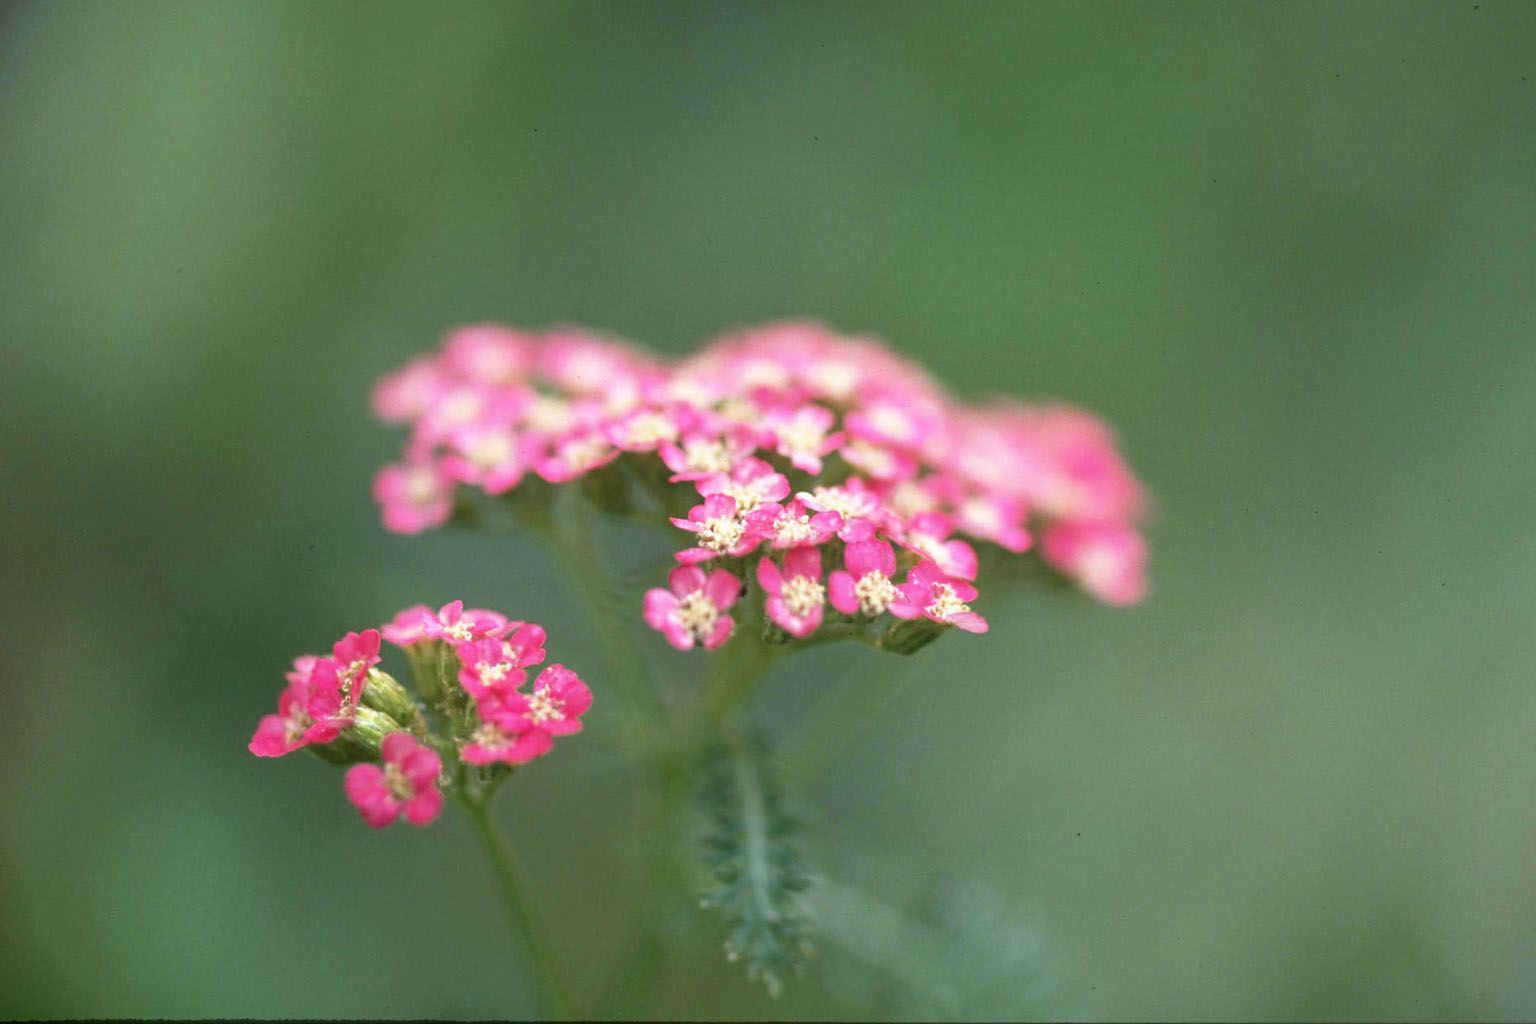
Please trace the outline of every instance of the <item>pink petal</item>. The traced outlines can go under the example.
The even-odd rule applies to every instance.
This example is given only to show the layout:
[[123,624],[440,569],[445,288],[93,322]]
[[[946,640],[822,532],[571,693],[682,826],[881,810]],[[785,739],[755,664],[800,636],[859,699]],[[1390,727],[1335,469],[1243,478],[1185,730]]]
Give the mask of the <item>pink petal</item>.
[[704,591],[709,600],[719,609],[723,611],[733,606],[741,595],[742,581],[732,573],[723,569],[716,569],[708,576],[704,583]]
[[692,592],[702,589],[705,585],[706,577],[704,571],[694,566],[682,566],[672,570],[669,574],[668,579],[669,588],[677,597],[681,598]]
[[424,826],[436,819],[440,813],[443,805],[443,794],[434,786],[420,792],[404,804],[405,819],[414,826]]
[[777,565],[771,556],[763,556],[757,566],[756,576],[760,587],[768,594],[776,595],[780,593],[783,583],[783,577]]
[[833,607],[845,614],[856,614],[859,609],[859,602],[855,592],[855,578],[844,570],[836,570],[829,575],[827,586],[828,598]]
[[384,761],[397,764],[403,763],[410,754],[417,750],[418,746],[417,742],[409,733],[402,731],[395,731],[386,736],[381,743],[380,752]]
[[805,546],[790,550],[785,556],[785,569],[789,575],[809,577],[816,580],[820,580],[822,569],[821,551],[815,547]]

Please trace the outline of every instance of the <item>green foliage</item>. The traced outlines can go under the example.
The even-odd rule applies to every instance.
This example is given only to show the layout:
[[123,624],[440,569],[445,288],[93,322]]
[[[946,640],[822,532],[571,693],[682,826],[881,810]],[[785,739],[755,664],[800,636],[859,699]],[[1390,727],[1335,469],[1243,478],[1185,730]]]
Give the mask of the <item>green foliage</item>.
[[914,1019],[961,1018],[1017,1019],[1056,1015],[1050,1003],[1056,988],[1046,933],[1025,923],[987,886],[948,879],[928,890],[913,909],[905,909],[847,882],[824,880],[814,896],[819,933],[852,963],[837,972],[836,985],[859,990],[858,1003],[866,1008],[878,1006],[885,1017]]
[[771,995],[777,995],[787,974],[798,973],[811,951],[804,897],[812,879],[799,842],[800,822],[785,810],[780,788],[761,738],[737,736],[709,751],[700,796],[707,829],[700,843],[702,861],[714,885],[704,895],[702,905],[724,911],[730,931],[724,947],[730,960],[744,960],[749,978],[762,981]]

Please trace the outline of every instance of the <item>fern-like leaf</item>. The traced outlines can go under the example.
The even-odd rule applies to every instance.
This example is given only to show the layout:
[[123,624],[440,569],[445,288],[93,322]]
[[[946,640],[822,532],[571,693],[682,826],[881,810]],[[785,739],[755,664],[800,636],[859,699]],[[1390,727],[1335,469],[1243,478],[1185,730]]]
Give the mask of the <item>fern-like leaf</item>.
[[714,884],[704,893],[703,905],[724,911],[730,930],[725,946],[729,960],[745,962],[749,979],[761,980],[774,997],[788,976],[799,972],[811,951],[803,896],[812,880],[798,840],[801,825],[783,806],[781,791],[760,737],[736,737],[712,751],[706,763],[701,799],[708,828],[700,844],[702,860]]

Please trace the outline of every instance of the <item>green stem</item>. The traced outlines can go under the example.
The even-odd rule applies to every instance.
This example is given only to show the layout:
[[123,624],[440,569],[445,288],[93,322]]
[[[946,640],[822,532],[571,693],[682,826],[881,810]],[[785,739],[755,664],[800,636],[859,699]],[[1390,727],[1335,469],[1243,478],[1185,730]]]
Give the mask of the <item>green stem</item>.
[[665,714],[653,687],[642,671],[645,663],[626,626],[629,616],[606,616],[612,592],[611,573],[606,572],[598,555],[598,529],[590,505],[577,494],[557,516],[542,508],[539,515],[530,517],[530,522],[566,568],[580,593],[606,665],[608,682],[622,701],[642,749],[647,749],[665,722]]
[[520,878],[520,867],[491,818],[487,791],[478,798],[466,796],[459,801],[473,823],[494,873],[508,922],[514,933],[514,938],[524,949],[532,966],[531,979],[540,1017],[569,1017],[569,1001],[560,980],[559,968]]
[[747,627],[722,652],[704,698],[677,745],[652,761],[650,774],[654,796],[650,851],[641,881],[643,894],[636,911],[630,938],[621,950],[619,963],[611,970],[599,1007],[611,1009],[620,993],[631,993],[636,1002],[622,1008],[629,1016],[643,1016],[649,1011],[666,957],[666,939],[661,921],[673,907],[678,890],[690,885],[690,878],[685,807],[695,788],[700,759],[708,744],[718,737],[733,711],[741,705],[774,662],[778,651],[761,642]]

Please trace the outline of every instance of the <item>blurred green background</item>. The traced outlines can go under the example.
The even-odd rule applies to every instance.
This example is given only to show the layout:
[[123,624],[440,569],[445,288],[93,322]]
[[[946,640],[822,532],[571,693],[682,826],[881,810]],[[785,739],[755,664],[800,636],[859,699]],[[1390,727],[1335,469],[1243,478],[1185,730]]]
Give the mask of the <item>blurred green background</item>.
[[[371,833],[342,798],[339,776],[311,758],[259,762],[243,748],[290,658],[414,602],[461,598],[544,619],[561,660],[595,659],[580,607],[542,548],[518,537],[384,535],[367,490],[400,438],[368,418],[369,384],[458,322],[587,323],[674,352],[728,327],[792,315],[882,335],[965,393],[1064,396],[1105,414],[1158,499],[1152,601],[1124,614],[1047,592],[984,593],[994,632],[905,661],[834,649],[772,680],[753,711],[784,733],[843,677],[890,670],[855,731],[783,755],[831,893],[858,891],[917,927],[938,893],[960,885],[1040,940],[1040,998],[963,1012],[1152,1018],[1527,1018],[1536,1016],[1536,552],[1531,525],[1536,496],[1536,6],[1528,3],[1191,5],[134,3],[0,7],[0,573],[0,743],[0,1016],[510,1016],[528,1008],[471,834],[461,821]],[[573,742],[508,788],[499,811],[525,853],[578,985],[595,985],[621,937],[612,893],[637,870],[633,782],[601,745]],[[888,994],[921,976],[833,934],[809,975],[774,1003],[722,959],[712,921],[669,969],[657,1013],[702,1017],[920,1015],[927,1003]]]

